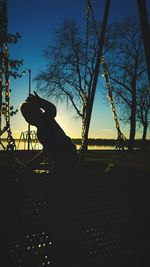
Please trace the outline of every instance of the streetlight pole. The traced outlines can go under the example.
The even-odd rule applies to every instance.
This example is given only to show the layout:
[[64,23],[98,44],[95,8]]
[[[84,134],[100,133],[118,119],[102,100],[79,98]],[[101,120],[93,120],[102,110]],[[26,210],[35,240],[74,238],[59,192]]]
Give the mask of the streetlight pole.
[[[31,69],[28,69],[29,77],[29,89],[28,93],[30,96],[31,92]],[[28,152],[30,149],[30,125],[28,122]]]

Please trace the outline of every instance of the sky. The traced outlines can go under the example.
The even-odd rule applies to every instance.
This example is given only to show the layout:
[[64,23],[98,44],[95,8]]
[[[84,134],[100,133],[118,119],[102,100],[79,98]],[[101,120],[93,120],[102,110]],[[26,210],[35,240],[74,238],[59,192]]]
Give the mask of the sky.
[[[46,62],[42,56],[42,51],[53,41],[54,33],[59,27],[64,19],[75,18],[78,23],[84,26],[86,21],[86,0],[75,0],[77,1],[66,0],[8,0],[8,33],[14,33],[19,32],[22,36],[18,43],[10,46],[9,50],[11,58],[23,59],[24,63],[22,69],[23,70],[31,69],[32,83],[31,85],[32,93],[35,89],[34,78],[40,70],[45,70]],[[117,138],[117,133],[114,124],[111,108],[108,103],[106,106],[107,93],[105,98],[101,93],[100,88],[97,88],[91,120],[89,136],[91,138]],[[56,119],[65,132],[72,138],[81,138],[81,122],[75,116],[74,112],[62,104],[57,104],[57,115]],[[138,16],[137,0],[112,0],[111,3],[108,23],[121,20],[128,16]],[[21,79],[10,80],[10,87],[12,91],[11,96],[11,103],[14,107],[19,109],[22,102],[24,102],[28,95],[29,85],[28,87],[29,79],[28,70],[26,73]],[[15,137],[19,137],[22,131],[26,131],[28,126],[24,119],[19,111],[16,115],[11,118],[11,124],[13,133]],[[95,18],[101,20],[103,16],[105,0],[93,0],[92,2]],[[128,127],[121,124],[121,128],[126,137],[128,137]],[[148,12],[150,15],[150,1],[147,0]],[[136,136],[140,138],[140,133]]]

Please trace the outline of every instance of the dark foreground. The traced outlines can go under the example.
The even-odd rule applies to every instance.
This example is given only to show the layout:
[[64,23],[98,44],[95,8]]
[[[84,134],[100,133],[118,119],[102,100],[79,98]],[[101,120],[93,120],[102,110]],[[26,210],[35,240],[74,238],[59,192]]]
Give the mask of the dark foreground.
[[[61,170],[57,177],[50,173],[39,171],[32,173],[24,171],[18,169],[12,159],[10,162],[8,156],[4,153],[0,153],[1,161],[1,190],[0,194],[1,198],[1,215],[0,236],[1,266],[6,267],[40,267],[44,266],[69,267],[105,267],[109,266],[124,267],[124,266],[141,267],[150,266],[150,259],[149,255],[150,247],[150,173],[148,163],[149,154],[137,154],[127,155],[123,158],[116,154],[101,152],[93,152],[87,155],[85,167],[81,170],[70,174],[65,177],[61,177]],[[30,155],[25,152],[16,152],[16,156],[26,160]],[[115,164],[110,172],[105,172],[110,160]],[[41,165],[41,169],[47,169],[47,165]]]

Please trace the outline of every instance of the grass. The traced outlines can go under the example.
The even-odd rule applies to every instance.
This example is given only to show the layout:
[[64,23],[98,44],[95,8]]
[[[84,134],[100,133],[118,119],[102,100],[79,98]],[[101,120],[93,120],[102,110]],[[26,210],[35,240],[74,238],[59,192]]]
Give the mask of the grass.
[[[101,169],[106,169],[111,162],[114,166],[120,168],[134,169],[136,171],[143,171],[150,172],[150,150],[144,151],[139,150],[135,150],[132,152],[127,151],[107,150],[89,150],[86,155],[85,158],[85,162],[86,166],[91,166],[92,168]],[[14,151],[12,155],[13,155],[22,161],[26,161],[30,159],[38,153],[39,153],[39,151],[30,150],[32,151],[23,150],[17,150],[15,151]],[[3,151],[0,151],[0,166],[7,166],[8,162],[8,156],[7,152]]]
[[150,151],[148,150],[149,151],[134,150],[133,152],[125,151],[115,151],[97,150],[91,151],[89,151],[86,156],[86,162],[89,163],[93,162],[98,164],[104,166],[104,168],[108,166],[108,164],[112,163],[116,166],[119,167],[123,167],[135,169],[136,171],[140,170],[141,171],[150,171]]

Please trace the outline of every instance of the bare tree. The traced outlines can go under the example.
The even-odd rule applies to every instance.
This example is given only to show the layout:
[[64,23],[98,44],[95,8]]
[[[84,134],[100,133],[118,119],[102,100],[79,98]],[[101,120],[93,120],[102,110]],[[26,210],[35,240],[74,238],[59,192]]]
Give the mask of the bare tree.
[[[89,31],[88,43],[85,39],[85,35],[78,26],[76,22],[72,20],[64,21],[60,28],[56,33],[55,42],[46,49],[45,49],[43,54],[47,61],[47,66],[46,70],[40,72],[35,79],[36,83],[37,89],[44,93],[49,98],[53,98],[57,100],[66,100],[67,103],[71,103],[76,112],[77,116],[85,120],[88,112],[88,104],[90,101],[91,92],[93,81],[98,48],[98,40],[94,29],[90,24]],[[109,68],[109,75],[115,97],[118,101],[118,106],[121,112],[124,110],[124,119],[130,123],[129,149],[133,149],[136,130],[137,97],[137,89],[142,80],[143,75],[145,75],[146,68],[145,66],[143,44],[142,42],[140,26],[134,18],[129,18],[121,23],[116,23],[107,28],[107,31],[105,39],[105,47],[103,53],[105,55],[107,64]]]
[[112,28],[113,33],[113,44],[115,41],[116,46],[112,45],[113,49],[107,55],[107,59],[109,63],[109,75],[111,79],[112,86],[113,92],[117,100],[120,111],[124,111],[124,118],[126,121],[129,120],[130,127],[129,140],[129,150],[132,150],[134,146],[134,142],[136,131],[136,124],[137,102],[137,92],[138,88],[141,83],[146,71],[144,56],[144,52],[140,26],[135,18],[127,18],[121,23],[115,23]]
[[142,141],[142,148],[145,149],[146,147],[146,139],[147,135],[148,127],[150,123],[150,89],[147,84],[145,84],[138,90],[137,99],[137,119],[138,123],[143,126]]
[[93,29],[91,24],[88,29],[88,36],[89,37],[85,38],[85,34],[80,28],[74,20],[68,20],[63,22],[60,28],[56,33],[56,36],[54,44],[49,46],[44,52],[44,56],[48,62],[46,70],[40,72],[35,79],[38,90],[42,91],[48,98],[53,98],[56,100],[66,100],[67,104],[71,103],[75,111],[77,116],[85,120],[87,115],[88,109],[88,105],[90,101],[91,93],[91,89],[93,81],[95,68],[96,56],[97,56],[98,42],[95,32]]

